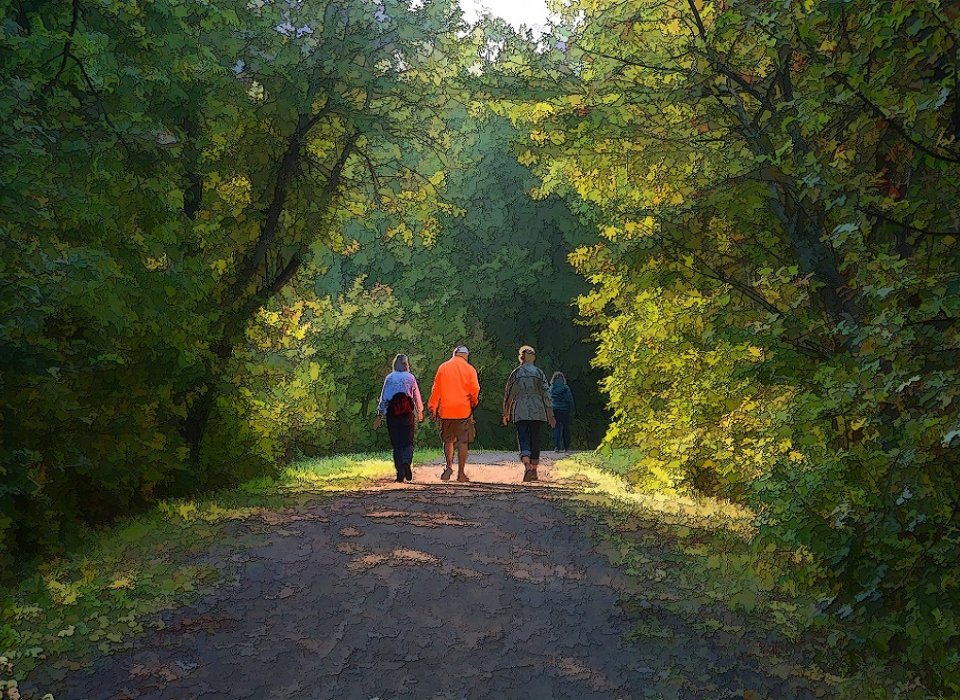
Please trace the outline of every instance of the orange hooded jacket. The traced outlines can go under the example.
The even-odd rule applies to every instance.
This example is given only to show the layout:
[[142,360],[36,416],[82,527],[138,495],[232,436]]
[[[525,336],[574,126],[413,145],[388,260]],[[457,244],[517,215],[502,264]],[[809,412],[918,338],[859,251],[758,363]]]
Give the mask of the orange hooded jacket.
[[467,419],[479,402],[479,383],[476,369],[460,356],[455,356],[440,365],[436,373],[427,407],[432,415],[439,412],[439,417],[443,419]]

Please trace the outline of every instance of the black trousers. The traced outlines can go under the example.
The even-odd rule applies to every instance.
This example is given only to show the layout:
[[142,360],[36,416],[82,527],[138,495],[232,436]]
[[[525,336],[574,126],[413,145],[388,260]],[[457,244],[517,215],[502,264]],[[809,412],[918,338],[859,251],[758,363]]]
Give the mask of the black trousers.
[[539,462],[540,452],[540,431],[542,422],[534,420],[521,420],[516,422],[516,427],[518,439],[518,445],[521,457],[526,456],[530,458],[531,462],[535,464]]
[[556,422],[553,431],[553,439],[556,450],[569,450],[570,446],[570,424],[571,416],[569,410],[554,410]]
[[415,417],[413,413],[403,415],[393,416],[387,415],[387,427],[393,451],[394,464],[398,475],[402,476],[404,466],[412,464],[414,448]]

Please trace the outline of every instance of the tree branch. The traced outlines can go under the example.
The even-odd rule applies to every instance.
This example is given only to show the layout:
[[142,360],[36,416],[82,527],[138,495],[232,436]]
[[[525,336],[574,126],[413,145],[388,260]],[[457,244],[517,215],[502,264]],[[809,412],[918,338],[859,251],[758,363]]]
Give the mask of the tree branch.
[[79,0],[72,0],[72,13],[71,22],[63,49],[59,55],[62,59],[59,67],[52,79],[45,85],[44,92],[50,90],[59,80],[67,64],[68,60],[72,57],[71,50],[72,44],[78,24],[79,14]]
[[858,208],[858,210],[870,216],[874,216],[897,226],[905,230],[913,232],[921,235],[935,237],[945,237],[949,236],[960,237],[960,231],[932,231],[914,226],[894,218],[886,214],[876,207]]

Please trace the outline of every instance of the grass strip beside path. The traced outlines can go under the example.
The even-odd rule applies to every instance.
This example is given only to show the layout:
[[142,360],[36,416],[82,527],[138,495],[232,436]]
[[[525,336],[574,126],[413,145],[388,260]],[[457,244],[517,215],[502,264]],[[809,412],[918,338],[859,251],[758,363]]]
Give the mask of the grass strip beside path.
[[842,655],[844,632],[829,618],[819,612],[821,603],[830,593],[805,584],[793,573],[810,555],[801,550],[790,551],[754,544],[754,513],[743,506],[714,498],[686,496],[645,477],[638,481],[629,466],[631,450],[614,450],[612,454],[580,453],[558,461],[553,468],[554,479],[571,487],[567,506],[576,521],[588,523],[597,548],[634,582],[624,606],[643,619],[632,635],[639,644],[664,644],[688,634],[691,627],[702,637],[746,650],[774,674],[804,676],[830,689],[828,698],[874,700],[892,697],[891,690],[903,681],[895,660],[866,655],[855,658]]

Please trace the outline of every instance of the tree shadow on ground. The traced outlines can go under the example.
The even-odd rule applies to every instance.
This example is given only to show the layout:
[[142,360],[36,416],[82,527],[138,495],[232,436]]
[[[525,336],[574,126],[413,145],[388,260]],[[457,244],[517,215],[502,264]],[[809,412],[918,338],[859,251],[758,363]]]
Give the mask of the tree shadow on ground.
[[706,586],[698,589],[682,532],[637,526],[629,536],[634,544],[619,559],[608,550],[624,545],[604,532],[615,532],[593,506],[572,501],[577,490],[559,486],[526,486],[475,483],[362,491],[310,499],[296,508],[257,514],[230,526],[232,536],[204,555],[206,563],[221,570],[230,583],[206,594],[191,609],[164,615],[164,630],[147,633],[130,649],[114,657],[99,659],[88,673],[61,674],[59,698],[81,698],[409,697],[736,698],[807,698],[827,695],[829,688],[788,652],[790,644],[773,630],[759,632],[748,613],[732,609]]

